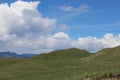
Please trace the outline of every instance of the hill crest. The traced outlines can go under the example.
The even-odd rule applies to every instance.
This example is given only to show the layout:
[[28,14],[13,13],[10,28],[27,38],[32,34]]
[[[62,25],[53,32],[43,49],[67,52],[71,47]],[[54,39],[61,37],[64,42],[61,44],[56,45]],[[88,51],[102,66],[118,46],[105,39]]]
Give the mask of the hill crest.
[[77,58],[81,58],[89,56],[91,54],[89,52],[85,50],[81,50],[76,48],[70,48],[68,49],[58,50],[47,53],[40,54],[40,55],[33,58],[42,59],[49,59],[47,60],[52,59],[68,59]]

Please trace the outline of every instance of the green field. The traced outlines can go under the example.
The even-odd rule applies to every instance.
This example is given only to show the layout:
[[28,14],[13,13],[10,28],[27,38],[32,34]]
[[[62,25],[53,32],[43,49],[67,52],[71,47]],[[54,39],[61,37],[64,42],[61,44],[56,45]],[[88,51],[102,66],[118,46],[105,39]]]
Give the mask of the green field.
[[97,52],[95,53],[90,53],[84,50],[81,50],[74,48],[63,50],[54,51],[49,53],[42,54],[38,56],[28,59],[7,58],[0,58],[0,80],[83,80],[87,77],[98,77],[111,74],[118,75],[120,74],[120,46],[117,46],[119,47],[105,49]]

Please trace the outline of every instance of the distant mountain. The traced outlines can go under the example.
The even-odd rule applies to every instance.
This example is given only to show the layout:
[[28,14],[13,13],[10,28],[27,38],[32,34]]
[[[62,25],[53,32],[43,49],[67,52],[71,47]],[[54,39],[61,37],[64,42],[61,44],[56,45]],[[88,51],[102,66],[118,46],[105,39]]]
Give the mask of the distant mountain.
[[71,49],[57,50],[52,52],[41,54],[37,56],[36,56],[33,58],[39,59],[43,59],[48,60],[46,59],[50,60],[51,58],[51,60],[58,59],[68,59],[79,58],[77,59],[81,58],[86,57],[90,55],[91,55],[88,51],[84,50],[82,50],[75,48],[69,48]]
[[9,57],[22,58],[29,58],[37,55],[35,54],[22,54],[20,55],[16,53],[12,52],[8,52],[10,51],[6,52],[0,52],[0,57]]

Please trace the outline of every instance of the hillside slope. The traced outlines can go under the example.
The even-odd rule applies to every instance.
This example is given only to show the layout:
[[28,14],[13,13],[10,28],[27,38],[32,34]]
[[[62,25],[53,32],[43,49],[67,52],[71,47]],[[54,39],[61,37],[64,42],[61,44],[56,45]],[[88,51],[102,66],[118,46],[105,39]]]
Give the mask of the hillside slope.
[[112,62],[118,62],[119,59],[120,61],[120,46],[119,46],[112,48],[108,48],[101,50],[90,56],[85,59],[88,61],[94,61],[98,62],[99,61],[103,62],[107,61]]
[[48,53],[41,54],[38,56],[34,57],[34,58],[39,59],[51,60],[58,59],[73,59],[77,58],[78,59],[86,57],[91,55],[88,51],[84,50],[81,50],[76,48],[69,48],[71,49],[59,50]]
[[115,74],[120,74],[120,48],[119,46],[114,48],[109,48],[101,50],[94,54],[90,54],[90,53],[84,50],[81,50],[74,48],[63,50],[54,51],[49,53],[41,54],[38,56],[31,58],[27,59],[15,58],[0,58],[0,80],[84,80],[85,77],[92,77],[96,76],[100,77],[106,74],[112,73]]

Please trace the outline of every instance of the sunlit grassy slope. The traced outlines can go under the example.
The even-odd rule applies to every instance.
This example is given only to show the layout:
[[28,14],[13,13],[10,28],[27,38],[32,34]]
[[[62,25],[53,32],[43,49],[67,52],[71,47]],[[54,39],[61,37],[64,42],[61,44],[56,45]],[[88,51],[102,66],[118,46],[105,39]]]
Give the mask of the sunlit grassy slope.
[[42,54],[38,56],[28,59],[7,58],[0,58],[0,80],[82,80],[86,77],[102,76],[102,75],[110,73],[116,74],[120,74],[120,48],[118,45],[118,47],[106,49],[104,49],[96,53],[92,54],[84,50],[81,50],[74,48],[63,50],[54,51],[49,53]]
[[49,60],[54,60],[67,59],[78,59],[86,57],[90,55],[91,55],[88,51],[84,50],[80,50],[76,48],[72,48],[64,50],[59,50],[48,53],[45,53],[35,57],[36,59]]

